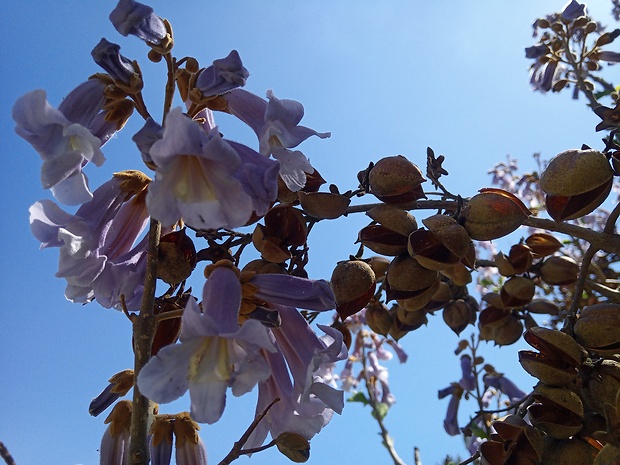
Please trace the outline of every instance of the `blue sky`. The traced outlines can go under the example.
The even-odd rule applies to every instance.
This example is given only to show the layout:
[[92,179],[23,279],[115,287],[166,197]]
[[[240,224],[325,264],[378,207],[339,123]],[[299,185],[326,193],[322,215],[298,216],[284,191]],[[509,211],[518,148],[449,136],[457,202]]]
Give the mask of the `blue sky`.
[[[193,55],[205,66],[237,48],[251,74],[246,88],[262,96],[270,88],[278,97],[296,99],[305,105],[304,125],[333,134],[329,140],[309,140],[301,147],[324,177],[343,191],[357,187],[356,173],[383,156],[401,154],[423,167],[427,146],[446,156],[447,188],[468,197],[489,184],[488,169],[509,155],[520,159],[523,169],[531,165],[531,154],[540,151],[544,159],[566,149],[599,144],[601,135],[593,130],[599,119],[568,95],[543,95],[530,92],[524,48],[532,44],[531,25],[535,18],[562,8],[563,1],[531,0],[485,2],[485,6],[469,1],[330,1],[284,2],[154,0],[150,4],[160,16],[170,19],[175,33],[175,55]],[[121,45],[123,54],[140,62],[146,77],[146,99],[152,109],[160,107],[163,94],[163,67],[146,62],[145,47],[138,39],[120,37],[106,18],[117,2],[112,0],[51,2],[40,0],[19,3],[10,0],[0,3],[5,41],[0,50],[4,71],[1,76],[0,147],[2,173],[0,213],[5,238],[0,243],[0,279],[3,285],[0,334],[0,437],[20,465],[50,464],[55,465],[96,464],[104,419],[88,416],[88,402],[105,387],[107,378],[131,365],[130,326],[123,314],[91,304],[83,307],[64,300],[64,281],[54,278],[58,258],[56,250],[39,251],[28,225],[28,206],[51,195],[39,186],[39,155],[14,134],[10,111],[17,96],[42,87],[55,107],[70,90],[100,69],[90,59],[90,50],[104,37]],[[426,326],[402,339],[410,358],[404,366],[389,362],[390,378],[397,402],[385,421],[403,460],[413,464],[413,446],[420,447],[424,464],[436,464],[448,453],[465,455],[461,439],[448,437],[441,426],[448,399],[437,400],[437,390],[460,378],[458,359],[452,354],[458,339],[445,325],[439,311]],[[368,410],[352,403],[312,442],[311,463],[389,463]],[[336,262],[356,253],[357,230],[368,222],[360,216],[317,225],[311,244],[311,278],[328,278]],[[255,399],[252,394],[240,399],[230,396],[222,421],[201,430],[212,464],[222,459],[252,419]],[[130,139],[141,124],[137,116],[103,149],[108,161],[99,169],[86,170],[94,188],[117,170],[142,168],[140,158]],[[485,358],[527,390],[535,380],[517,368],[516,345],[499,350],[483,345]],[[217,114],[222,132],[250,145],[255,141],[249,130]],[[611,26],[610,1],[589,2],[591,15]],[[274,450],[237,463],[290,463]],[[188,409],[187,398],[173,405],[168,411]]]

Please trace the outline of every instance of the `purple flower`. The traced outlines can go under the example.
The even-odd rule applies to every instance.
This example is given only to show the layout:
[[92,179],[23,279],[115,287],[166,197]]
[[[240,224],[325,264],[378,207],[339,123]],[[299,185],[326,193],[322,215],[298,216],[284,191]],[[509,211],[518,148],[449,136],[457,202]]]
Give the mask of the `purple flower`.
[[150,150],[153,144],[163,137],[163,127],[158,123],[149,117],[142,128],[131,138],[136,144],[142,156],[142,158],[146,165],[155,169],[156,169],[150,154]]
[[264,155],[271,155],[280,162],[280,175],[290,190],[297,191],[305,186],[306,174],[312,174],[314,170],[309,161],[302,152],[287,150],[295,147],[308,138],[315,135],[321,138],[330,137],[330,133],[319,133],[309,128],[298,125],[304,114],[303,105],[297,101],[289,100],[281,100],[275,97],[272,91],[267,92],[268,102],[249,92],[240,89],[236,89],[225,95],[228,106],[228,111],[249,125],[259,137],[259,152]]
[[248,160],[240,156],[233,146],[224,140],[216,127],[207,133],[196,123],[182,113],[180,109],[173,109],[166,118],[162,138],[153,143],[149,151],[152,160],[157,166],[156,178],[149,188],[147,203],[151,215],[169,227],[182,219],[193,228],[204,229],[233,228],[247,224],[257,204],[264,210],[265,197],[273,196],[269,201],[274,201],[277,190],[277,173],[272,169],[273,162],[263,163],[257,159],[251,166],[254,171],[250,176],[245,170]]
[[343,392],[335,388],[330,375],[334,362],[346,358],[346,348],[342,341],[342,334],[336,329],[326,326],[318,325],[327,334],[322,338],[318,338],[305,320],[295,308],[275,305],[282,318],[281,326],[271,330],[274,342],[280,351],[264,354],[271,368],[271,376],[259,385],[259,395],[256,412],[261,414],[275,398],[281,399],[270,410],[252,434],[246,447],[257,447],[262,444],[268,433],[274,438],[285,432],[296,433],[309,440],[322,429],[331,419],[334,412],[341,413],[344,406]]
[[175,456],[177,465],[207,465],[207,458],[206,449],[204,443],[198,434],[199,427],[190,417],[186,412],[184,412],[175,416],[174,423],[175,447]]
[[110,415],[106,418],[105,423],[109,425],[102,438],[100,450],[100,465],[116,465],[125,463],[129,453],[130,428],[132,412],[132,403],[129,401],[120,401],[114,407]]
[[517,402],[525,397],[526,393],[521,390],[510,380],[500,373],[488,373],[483,376],[483,380],[486,386],[494,387],[509,397],[511,403]]
[[164,21],[158,16],[154,14],[151,7],[133,0],[120,0],[114,10],[110,13],[109,18],[116,29],[123,36],[133,35],[137,37],[151,45],[161,45],[163,41],[166,45],[170,40]]
[[202,93],[203,97],[207,97],[221,95],[233,89],[244,86],[249,75],[248,71],[243,65],[240,56],[236,50],[232,50],[228,56],[224,58],[215,60],[212,65],[200,72],[196,81],[196,86]]
[[561,18],[563,21],[570,22],[582,16],[586,16],[586,5],[578,3],[576,0],[572,0],[565,5],[561,13]]
[[[68,117],[59,110],[54,108],[47,102],[45,90],[33,91],[19,98],[13,107],[12,115],[16,125],[16,133],[30,143],[42,158],[41,179],[43,188],[50,188],[55,197],[64,204],[76,205],[89,201],[92,197],[86,176],[82,171],[83,166],[91,161],[99,167],[105,160],[100,148],[101,140],[92,134],[88,128],[77,122],[73,122],[69,117],[76,121],[92,121],[97,108],[102,104],[100,92],[89,92],[85,96],[81,112],[70,102],[62,106]],[[71,102],[77,101],[72,97]],[[92,85],[99,85],[94,81]]]
[[268,378],[270,371],[260,348],[270,353],[276,350],[265,327],[256,320],[247,320],[240,326],[237,318],[241,303],[241,285],[236,271],[230,267],[219,266],[212,271],[203,289],[202,310],[193,299],[189,300],[182,317],[181,343],[164,347],[146,365],[138,375],[138,385],[141,392],[155,402],[164,403],[171,402],[190,390],[192,419],[202,423],[213,423],[220,419],[225,407],[226,391],[230,387],[234,396],[238,396],[250,391],[256,384]]
[[142,89],[143,83],[138,69],[136,68],[135,63],[120,54],[120,46],[110,42],[103,37],[91,52],[92,57],[96,63],[104,69],[121,89],[129,93],[137,93]]
[[144,278],[146,251],[146,239],[137,245],[133,245],[146,225],[148,218],[145,202],[144,188],[148,182],[146,176],[137,172],[122,172],[93,192],[93,199],[80,207],[74,215],[67,213],[50,200],[43,200],[34,204],[30,209],[30,221],[32,233],[42,243],[41,248],[60,247],[59,269],[55,275],[68,281],[65,296],[73,302],[86,303],[96,299],[106,308],[120,308],[120,295],[124,294],[128,309],[139,309]]
[[564,69],[562,66],[558,66],[558,61],[551,60],[544,64],[537,62],[531,67],[531,74],[530,83],[534,89],[544,93],[551,90],[556,78]]
[[464,389],[468,391],[472,391],[475,389],[476,381],[472,371],[472,358],[468,355],[462,355],[460,359],[462,371],[462,377],[459,383]]
[[602,51],[598,53],[597,52],[596,56],[599,60],[603,60],[603,61],[616,63],[620,62],[620,52],[604,51]]
[[277,304],[310,310],[321,311],[327,310],[335,308],[335,297],[328,283],[324,280],[313,280],[282,274],[256,274],[244,281],[255,287],[253,296],[270,304]]
[[452,383],[451,385],[443,389],[438,392],[438,398],[441,399],[449,395],[451,396],[444,421],[444,428],[447,433],[452,436],[458,435],[461,432],[458,424],[458,409],[461,397],[464,391],[462,386],[458,383]]

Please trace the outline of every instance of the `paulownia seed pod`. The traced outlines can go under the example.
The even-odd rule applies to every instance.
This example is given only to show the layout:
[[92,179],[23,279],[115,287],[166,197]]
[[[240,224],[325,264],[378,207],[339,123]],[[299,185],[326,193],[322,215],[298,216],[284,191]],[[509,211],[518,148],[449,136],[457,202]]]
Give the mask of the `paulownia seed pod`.
[[576,340],[587,349],[603,355],[612,355],[620,352],[620,305],[607,303],[603,303],[588,306],[581,310],[579,317],[574,326],[574,332]]
[[561,153],[552,159],[541,175],[540,180],[540,187],[546,194],[546,208],[551,217],[559,222],[568,219],[576,219],[589,213],[601,205],[608,195],[612,186],[614,174],[606,155],[598,151],[591,150],[568,150]]
[[461,213],[460,222],[465,228],[473,240],[491,240],[506,236],[522,225],[531,213],[517,197],[510,193],[501,189],[489,188],[480,190],[480,193],[471,198]]
[[374,273],[371,267],[363,261],[359,260],[351,260],[338,263],[333,272],[331,278],[330,283],[336,299],[336,310],[343,321],[349,316],[354,314],[366,306],[375,292],[376,282]]
[[421,184],[426,181],[419,167],[401,155],[384,157],[376,163],[367,175],[371,193],[384,202],[393,205],[405,206],[413,204],[419,199],[425,197]]

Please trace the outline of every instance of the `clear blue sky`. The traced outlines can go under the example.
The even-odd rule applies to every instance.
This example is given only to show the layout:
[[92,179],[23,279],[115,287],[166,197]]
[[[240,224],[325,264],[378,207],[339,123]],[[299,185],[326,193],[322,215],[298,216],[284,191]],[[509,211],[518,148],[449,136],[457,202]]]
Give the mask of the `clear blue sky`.
[[[468,197],[491,182],[486,170],[510,154],[527,167],[534,151],[548,158],[566,149],[598,144],[602,136],[592,131],[599,119],[568,95],[541,95],[530,92],[524,48],[532,44],[531,25],[535,18],[562,8],[564,1],[533,0],[484,2],[455,1],[245,1],[150,1],[158,14],[170,20],[175,32],[175,55],[195,55],[204,66],[237,48],[251,74],[246,88],[262,96],[270,88],[278,97],[299,100],[305,105],[304,124],[320,131],[332,131],[330,140],[308,140],[302,148],[327,181],[345,190],[357,188],[356,173],[383,156],[402,154],[424,167],[427,145],[447,157],[444,167],[451,173],[445,182],[451,190]],[[89,55],[102,36],[121,45],[123,55],[140,60],[146,76],[147,100],[154,109],[162,99],[163,66],[146,63],[144,46],[138,39],[120,37],[106,18],[117,1],[86,2],[82,0],[18,2],[7,0],[0,3],[3,31],[0,120],[0,164],[2,172],[0,215],[4,237],[0,242],[1,321],[0,328],[0,440],[6,443],[19,465],[96,465],[104,417],[91,418],[86,409],[111,375],[131,365],[130,326],[123,314],[91,304],[84,307],[67,302],[63,297],[64,281],[54,278],[58,259],[57,250],[39,251],[28,225],[28,206],[50,195],[39,187],[39,155],[14,134],[10,111],[15,99],[30,90],[45,88],[54,107],[75,86],[99,70]],[[437,390],[460,378],[458,359],[452,354],[458,339],[444,324],[439,313],[426,326],[402,339],[410,358],[404,366],[389,362],[390,379],[397,402],[385,420],[401,457],[411,465],[414,446],[420,447],[424,464],[438,464],[447,453],[466,455],[460,438],[449,438],[441,427],[448,399],[437,400]],[[390,463],[367,409],[351,403],[312,443],[310,463]],[[318,225],[311,247],[311,278],[328,278],[335,263],[356,252],[357,229],[368,222],[362,216]],[[252,419],[255,399],[253,393],[241,399],[230,396],[222,421],[201,430],[212,464],[221,460]],[[103,148],[108,161],[101,168],[87,170],[92,186],[99,186],[113,171],[142,168],[140,158],[130,139],[142,123],[137,118]],[[535,380],[518,369],[515,345],[499,351],[486,346],[483,355],[500,370],[507,373],[526,391]],[[254,143],[253,134],[221,117],[222,132],[248,144]],[[601,0],[588,4],[594,18],[611,25],[610,1]],[[276,452],[268,451],[237,463],[290,463]],[[166,411],[188,409],[188,399],[182,400]]]

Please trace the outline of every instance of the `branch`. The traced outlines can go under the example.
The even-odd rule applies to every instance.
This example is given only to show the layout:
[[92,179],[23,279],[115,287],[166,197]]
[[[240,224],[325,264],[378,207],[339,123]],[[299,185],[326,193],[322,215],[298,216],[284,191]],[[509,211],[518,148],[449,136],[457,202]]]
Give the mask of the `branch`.
[[149,465],[148,424],[150,409],[150,400],[140,394],[137,384],[138,373],[149,360],[156,326],[154,311],[159,241],[161,232],[161,225],[157,220],[151,219],[149,234],[149,241],[144,290],[140,312],[133,320],[134,352],[134,368],[133,405],[130,433],[130,447],[129,464],[134,465]]
[[256,417],[238,441],[234,443],[233,447],[227,455],[218,465],[228,465],[238,458],[242,455],[260,451],[272,446],[276,444],[275,439],[265,446],[254,449],[242,450],[243,447],[262,419],[263,419],[274,404],[280,401],[280,398],[275,398],[265,409],[263,412]]
[[7,465],[16,465],[16,464],[13,458],[4,444],[0,440],[0,457],[2,457]]

